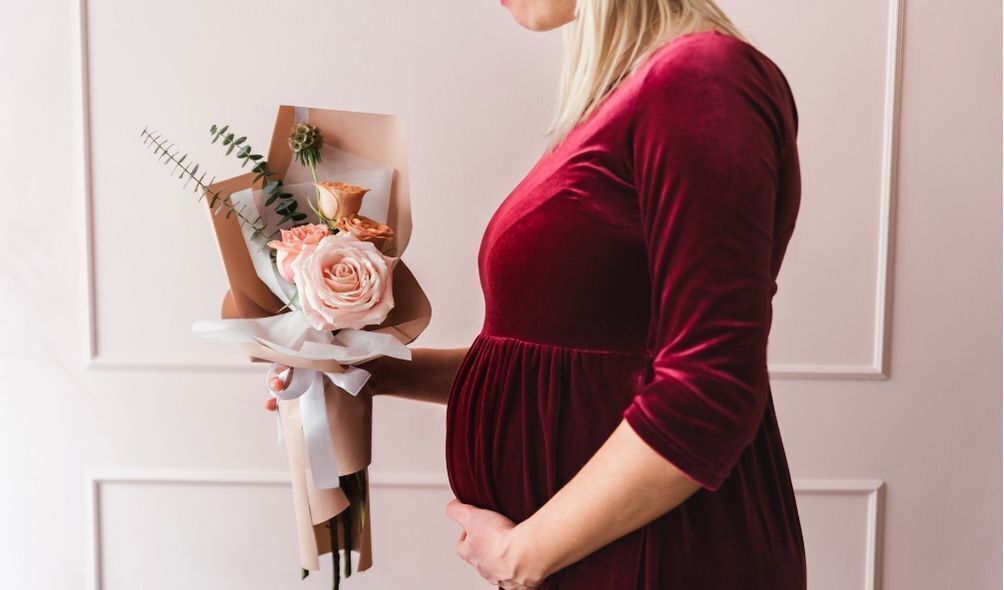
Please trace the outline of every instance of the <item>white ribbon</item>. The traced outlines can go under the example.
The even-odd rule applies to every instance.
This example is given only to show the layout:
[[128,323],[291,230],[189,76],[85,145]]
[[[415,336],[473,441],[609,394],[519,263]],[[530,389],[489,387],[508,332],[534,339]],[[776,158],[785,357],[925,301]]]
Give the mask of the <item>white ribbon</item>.
[[[339,472],[336,453],[330,435],[330,427],[325,400],[324,377],[331,378],[332,374],[311,370],[292,370],[292,377],[286,388],[277,392],[269,390],[278,399],[285,400],[300,399],[300,413],[307,454],[315,487],[319,489],[330,489],[339,487]],[[272,364],[272,373],[276,370],[278,364]],[[357,369],[358,371],[369,375],[365,370]]]
[[[253,342],[282,353],[310,361],[334,361],[342,365],[344,370],[340,372],[325,372],[304,368],[294,369],[289,384],[281,391],[267,390],[275,397],[282,400],[300,399],[300,412],[307,453],[315,487],[319,489],[339,488],[337,458],[330,434],[331,428],[325,401],[325,378],[355,397],[370,378],[370,372],[352,365],[384,356],[411,360],[411,350],[393,335],[362,330],[343,329],[334,334],[314,329],[300,310],[273,316],[255,319],[200,320],[193,323],[192,330],[196,335],[214,340],[228,342]],[[273,362],[269,375],[274,375],[279,365]]]

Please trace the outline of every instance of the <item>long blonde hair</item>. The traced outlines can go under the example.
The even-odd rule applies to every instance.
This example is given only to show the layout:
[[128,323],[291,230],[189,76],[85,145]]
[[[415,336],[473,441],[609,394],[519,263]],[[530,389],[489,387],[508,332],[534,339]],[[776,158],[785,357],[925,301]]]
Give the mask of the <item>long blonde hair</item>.
[[708,25],[746,41],[745,37],[713,0],[576,0],[575,19],[563,27],[564,56],[557,104],[547,134],[549,141],[548,149],[553,149],[577,123],[589,115],[609,92],[646,60],[652,52],[665,42],[680,35],[705,29]]

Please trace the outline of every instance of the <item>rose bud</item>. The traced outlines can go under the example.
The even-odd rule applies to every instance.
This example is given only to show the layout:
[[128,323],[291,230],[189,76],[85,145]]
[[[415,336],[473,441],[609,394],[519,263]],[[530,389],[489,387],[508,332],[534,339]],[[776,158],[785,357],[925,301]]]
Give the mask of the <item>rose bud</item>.
[[362,198],[370,189],[357,185],[341,182],[330,182],[326,181],[314,184],[318,190],[318,208],[324,217],[333,221],[352,215],[357,214],[361,207]]

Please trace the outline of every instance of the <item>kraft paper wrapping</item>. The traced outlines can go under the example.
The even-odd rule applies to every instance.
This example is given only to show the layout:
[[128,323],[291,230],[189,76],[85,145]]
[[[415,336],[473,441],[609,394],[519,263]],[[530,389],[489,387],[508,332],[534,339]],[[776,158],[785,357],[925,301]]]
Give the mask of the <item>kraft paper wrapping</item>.
[[[351,506],[342,488],[317,489],[313,484],[302,434],[298,400],[279,401],[278,406],[281,415],[283,432],[290,464],[295,514],[302,568],[314,571],[319,568],[319,556],[330,551],[330,535],[324,523]],[[343,475],[366,469],[371,459],[371,444],[372,410],[371,397],[365,393],[354,397],[327,382],[325,400],[329,415],[337,420],[330,433]],[[362,530],[361,534],[354,534],[352,549],[359,552],[357,571],[369,569],[372,563],[370,539],[370,511],[361,519],[359,510],[352,510],[353,532]],[[368,478],[364,496],[369,499]]]
[[[320,128],[326,144],[395,169],[386,223],[394,228],[393,253],[398,256],[404,251],[411,233],[406,146],[402,121],[387,115],[280,106],[267,159],[271,170],[283,175],[294,159],[286,140],[293,122],[307,120]],[[300,399],[278,401],[284,440],[290,464],[294,510],[302,568],[317,571],[320,555],[344,548],[344,536],[339,534],[333,549],[326,521],[348,509],[353,529],[351,549],[359,553],[355,571],[363,571],[372,566],[368,471],[363,492],[367,505],[364,516],[350,502],[342,488],[318,489],[313,484],[300,419]],[[222,319],[263,317],[278,314],[283,304],[257,276],[237,218],[209,214],[229,285],[221,310]],[[367,470],[371,460],[372,399],[366,390],[354,396],[325,381],[325,399],[340,476]],[[406,345],[414,341],[430,322],[431,307],[425,293],[403,261],[398,261],[393,272],[393,294],[395,306],[383,324],[370,330],[392,335]],[[263,346],[249,344],[244,347],[252,361],[269,361],[327,372],[343,370],[336,362],[305,361],[283,355]],[[261,186],[253,184],[254,172],[212,184],[209,190],[222,190],[227,194]]]

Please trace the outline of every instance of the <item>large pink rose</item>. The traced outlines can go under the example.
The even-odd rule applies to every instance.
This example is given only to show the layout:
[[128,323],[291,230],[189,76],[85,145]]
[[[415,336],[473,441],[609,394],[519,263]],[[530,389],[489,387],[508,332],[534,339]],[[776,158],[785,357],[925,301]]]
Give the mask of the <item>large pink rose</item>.
[[330,234],[329,228],[322,224],[307,224],[287,229],[281,229],[281,240],[273,240],[266,243],[270,247],[277,250],[276,257],[276,262],[280,275],[289,282],[294,282],[294,275],[292,267],[292,263],[302,251],[305,246],[312,246],[318,244],[325,236]]
[[346,231],[323,238],[316,246],[306,246],[301,254],[292,263],[299,304],[312,326],[318,330],[357,329],[381,323],[394,306],[391,280],[393,268],[398,259],[383,255],[374,244],[360,240]]

